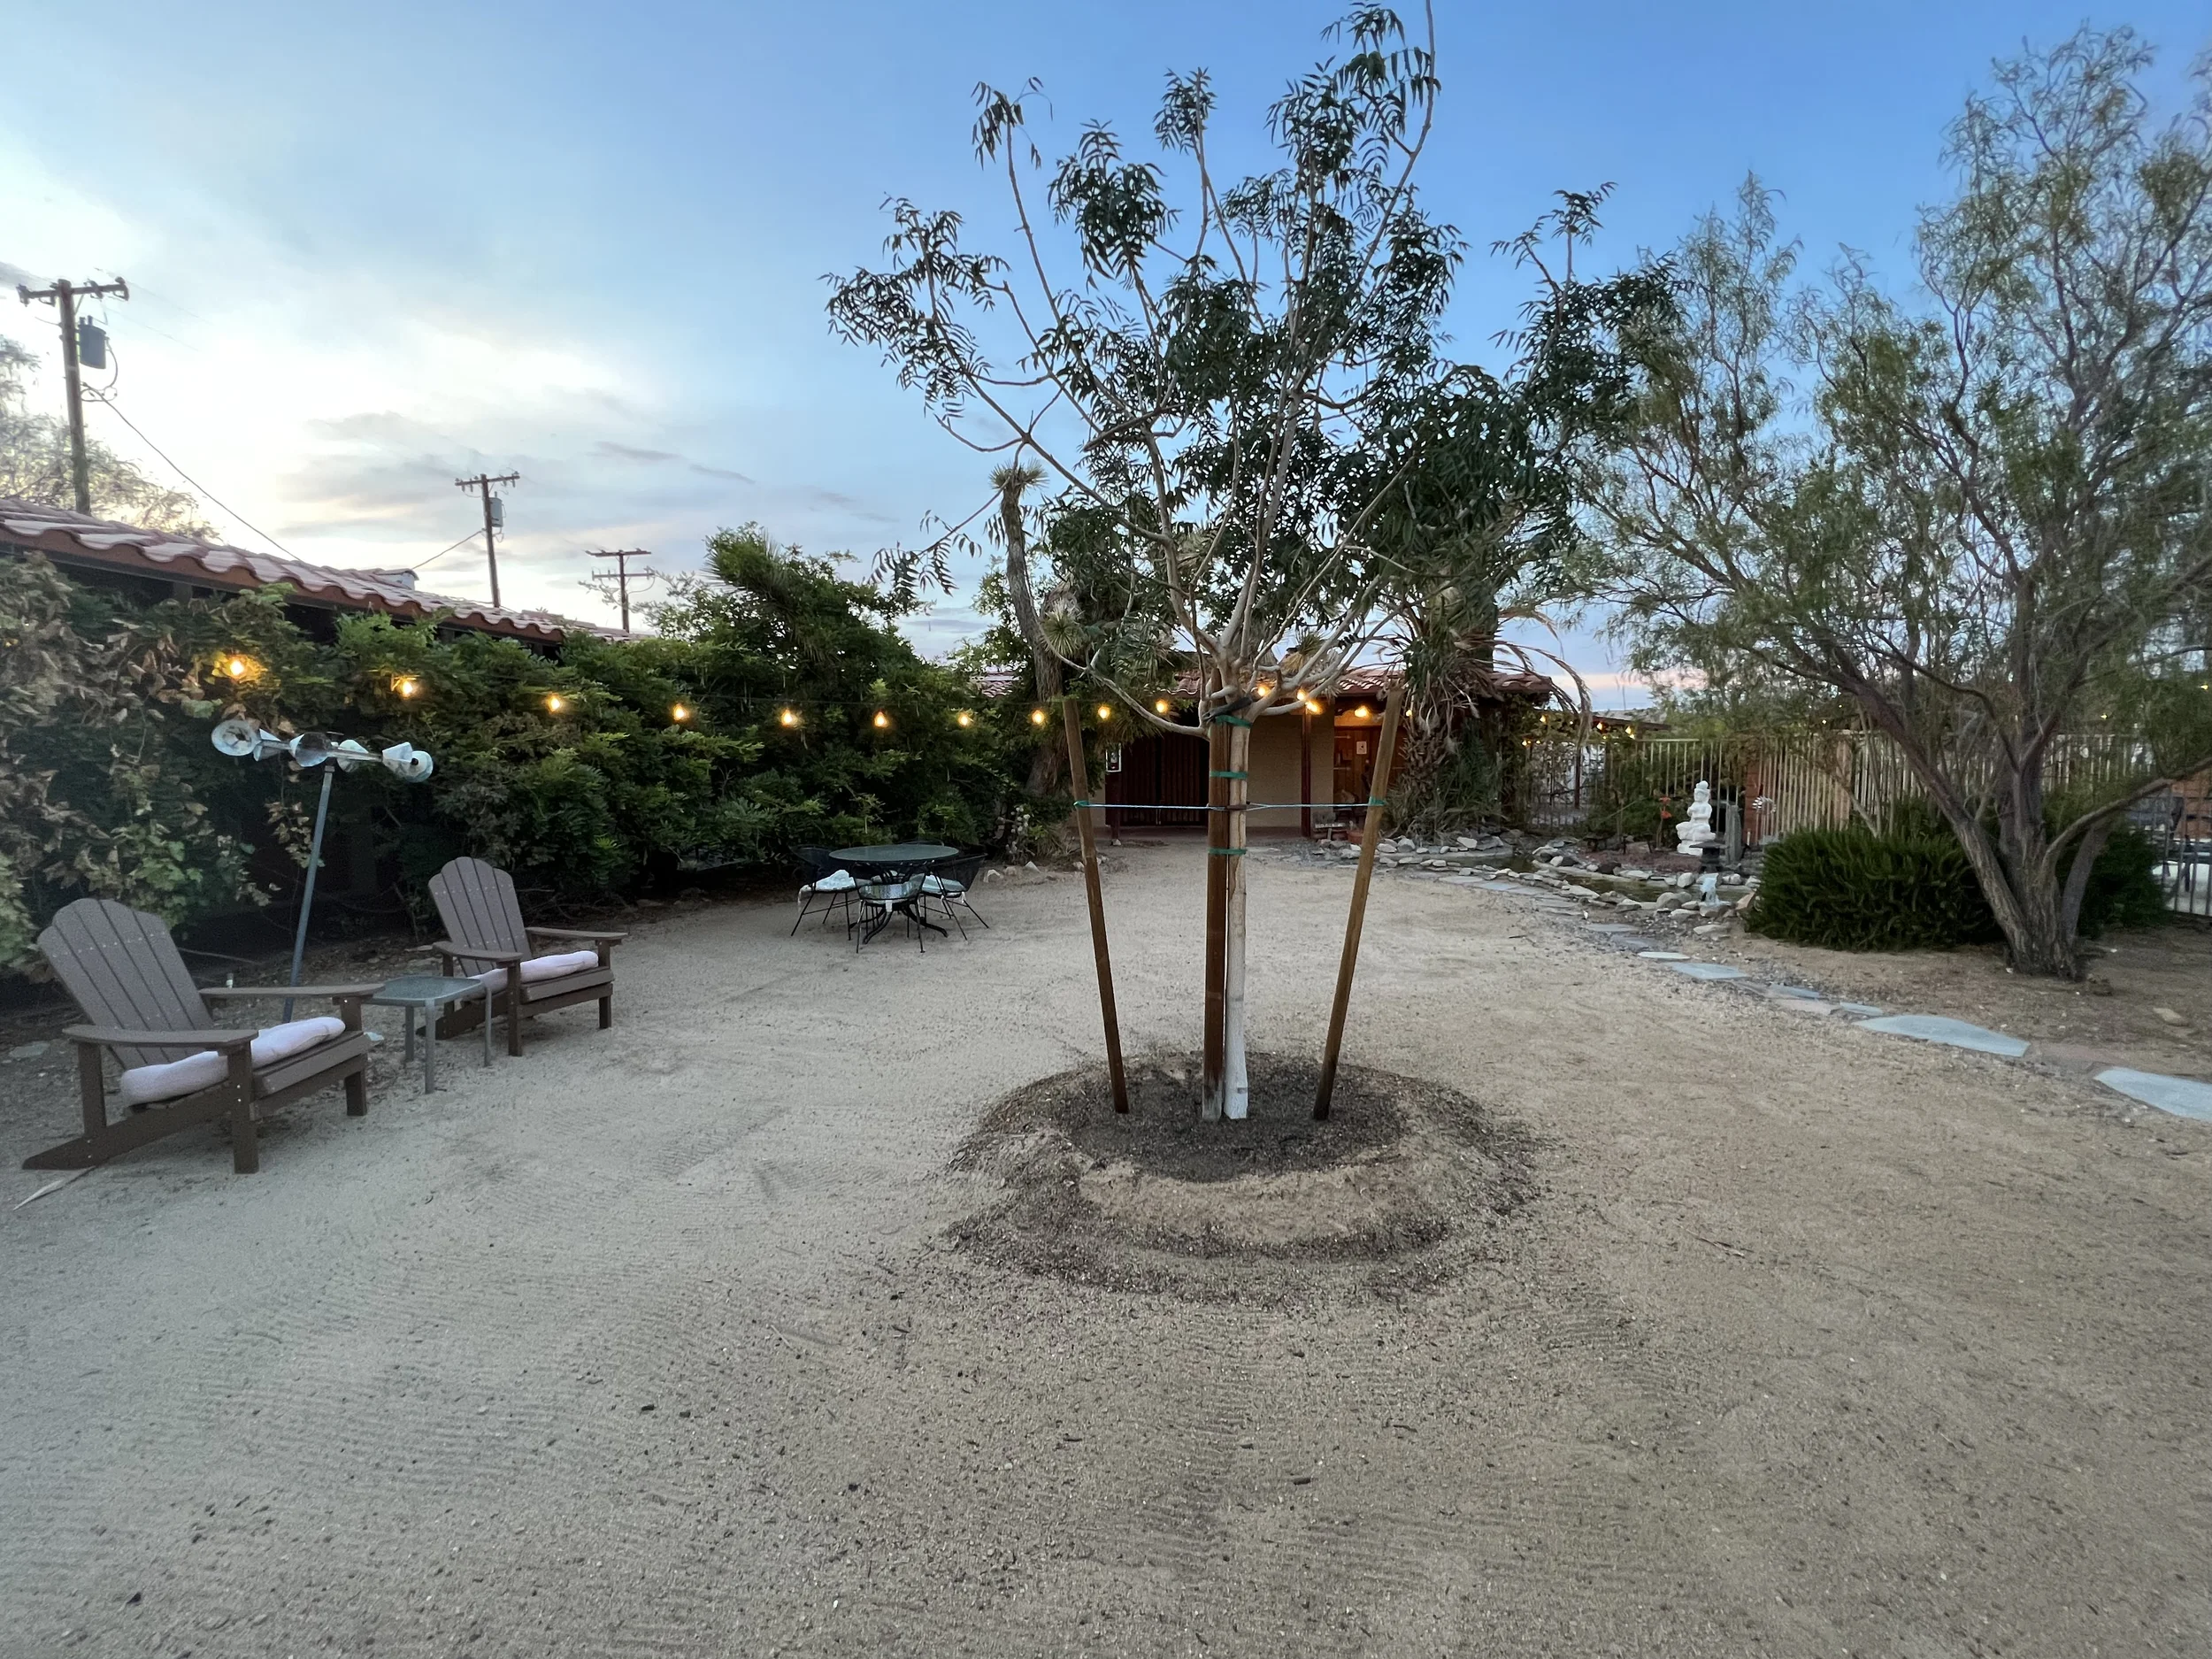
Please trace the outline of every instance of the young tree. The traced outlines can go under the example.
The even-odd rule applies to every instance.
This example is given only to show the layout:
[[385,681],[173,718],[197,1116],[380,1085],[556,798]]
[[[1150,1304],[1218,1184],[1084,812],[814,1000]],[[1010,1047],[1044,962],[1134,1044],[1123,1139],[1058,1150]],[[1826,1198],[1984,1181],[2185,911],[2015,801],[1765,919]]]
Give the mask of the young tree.
[[[1628,457],[1601,496],[1616,561],[1609,580],[1646,667],[1687,664],[1740,683],[1767,675],[1842,693],[1899,746],[1930,801],[1960,839],[2020,971],[2077,977],[2076,926],[2091,864],[2130,804],[2212,762],[2205,626],[2212,567],[2212,104],[2201,70],[2186,114],[2155,127],[2136,82],[2151,57],[2130,33],[2084,31],[2052,52],[2000,64],[1992,92],[1973,97],[1949,135],[1959,193],[1921,217],[1918,305],[1886,296],[1852,258],[1817,292],[1794,283],[1795,248],[1778,241],[1767,195],[1752,182],[1733,223],[1709,218],[1678,253],[1679,324],[1648,343],[1654,383]],[[2134,738],[2127,776],[2093,798],[2067,798],[2046,787],[2055,755],[2100,731]]]
[[[1461,253],[1455,234],[1423,213],[1411,182],[1434,104],[1432,20],[1417,45],[1388,10],[1363,4],[1339,27],[1351,49],[1294,81],[1269,111],[1279,165],[1240,180],[1217,176],[1209,143],[1216,96],[1204,72],[1171,76],[1153,127],[1160,159],[1134,159],[1112,128],[1093,125],[1049,171],[1028,135],[1035,82],[1017,95],[979,87],[975,144],[981,161],[1002,168],[1018,229],[1010,258],[966,249],[960,216],[893,202],[888,268],[835,279],[830,317],[842,336],[878,347],[949,432],[977,449],[1035,465],[1090,522],[1089,545],[1118,557],[1134,611],[1156,614],[1200,675],[1200,718],[1217,733],[1215,771],[1226,776],[1226,856],[1210,859],[1210,913],[1224,916],[1210,1009],[1205,1113],[1243,1115],[1243,840],[1250,721],[1326,685],[1373,633],[1377,580],[1363,539],[1377,503],[1342,497],[1343,456],[1369,443],[1432,372],[1434,329]],[[1148,701],[1094,661],[1073,664],[1109,685],[1136,721],[1159,723]]]

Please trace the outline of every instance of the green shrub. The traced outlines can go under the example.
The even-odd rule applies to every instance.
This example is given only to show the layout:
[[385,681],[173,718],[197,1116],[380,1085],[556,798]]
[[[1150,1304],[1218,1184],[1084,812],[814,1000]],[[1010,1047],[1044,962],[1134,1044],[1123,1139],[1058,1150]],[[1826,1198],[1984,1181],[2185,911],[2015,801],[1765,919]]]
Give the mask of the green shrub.
[[[1758,899],[1747,918],[1751,931],[1778,939],[1845,950],[1937,949],[1997,941],[2002,936],[1957,837],[1930,811],[1907,808],[1893,813],[1878,832],[1863,827],[1799,831],[1777,841],[1764,854]],[[2080,933],[2093,936],[2107,927],[2153,925],[2166,914],[2154,873],[2155,853],[2148,839],[2131,825],[2116,831],[2092,870],[2080,918]]]
[[211,724],[225,714],[249,716],[280,733],[324,729],[381,746],[405,740],[434,754],[437,772],[426,785],[406,786],[377,767],[351,773],[334,795],[333,819],[384,889],[372,909],[422,912],[426,880],[455,855],[479,855],[507,867],[536,902],[580,902],[692,879],[700,868],[764,872],[788,869],[792,849],[913,836],[992,848],[1022,821],[1015,804],[1032,740],[980,696],[972,677],[921,658],[896,626],[903,605],[748,528],[712,538],[708,575],[680,583],[655,636],[614,641],[575,634],[551,657],[515,641],[369,616],[344,616],[311,634],[277,588],[228,598],[146,603],[64,577],[40,557],[0,562],[0,972],[31,964],[35,931],[63,904],[86,895],[118,897],[181,926],[292,897],[299,884],[319,773],[223,757],[208,742]]

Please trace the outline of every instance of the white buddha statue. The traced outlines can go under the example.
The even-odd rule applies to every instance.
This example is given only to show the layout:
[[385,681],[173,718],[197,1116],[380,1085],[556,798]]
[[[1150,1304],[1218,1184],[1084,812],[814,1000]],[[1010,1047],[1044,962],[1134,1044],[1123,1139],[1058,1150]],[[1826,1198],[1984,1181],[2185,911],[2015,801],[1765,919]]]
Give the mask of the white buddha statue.
[[1701,780],[1694,787],[1693,801],[1688,809],[1684,821],[1678,825],[1676,832],[1680,852],[1690,855],[1699,855],[1706,846],[1717,839],[1711,825],[1713,810],[1709,783]]

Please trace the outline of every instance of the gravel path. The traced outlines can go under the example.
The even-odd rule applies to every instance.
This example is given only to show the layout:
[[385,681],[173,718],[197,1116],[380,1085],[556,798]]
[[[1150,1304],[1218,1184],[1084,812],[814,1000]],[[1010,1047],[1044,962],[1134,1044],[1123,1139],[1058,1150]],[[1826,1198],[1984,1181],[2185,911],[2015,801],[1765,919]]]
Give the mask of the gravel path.
[[[1505,1220],[1489,1260],[1411,1297],[1333,1292],[1295,1308],[1114,1293],[989,1267],[958,1247],[959,1223],[988,1196],[947,1164],[995,1096],[1099,1051],[1079,882],[1066,877],[980,894],[992,930],[921,956],[887,937],[859,957],[765,903],[672,915],[625,948],[615,1029],[579,1010],[538,1021],[532,1052],[427,1099],[388,1080],[357,1121],[331,1098],[280,1119],[250,1179],[197,1134],[147,1149],[0,1219],[7,1298],[0,1358],[0,1651],[138,1655],[1899,1655],[2203,1654],[2212,1647],[2212,1129],[2150,1115],[2129,1125],[2093,1085],[1816,1021],[1678,979],[1496,895],[1394,879],[1378,882],[1349,1057],[1452,1086],[1533,1133],[1540,1194]],[[1132,1047],[1194,1043],[1199,849],[1132,849],[1108,889]],[[1348,880],[1337,873],[1252,861],[1255,1043],[1301,1054],[1317,1048]],[[71,1126],[61,1080],[29,1087],[0,1077],[8,1204],[44,1180],[12,1165]]]

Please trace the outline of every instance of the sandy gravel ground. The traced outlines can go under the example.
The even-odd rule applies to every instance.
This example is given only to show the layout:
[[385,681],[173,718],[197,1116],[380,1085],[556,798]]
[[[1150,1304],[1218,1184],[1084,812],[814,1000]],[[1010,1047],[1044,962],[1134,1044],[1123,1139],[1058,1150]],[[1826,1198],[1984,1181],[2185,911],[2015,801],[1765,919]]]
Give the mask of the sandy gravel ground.
[[[0,1219],[7,1297],[0,1344],[0,1652],[142,1655],[2204,1655],[2212,1636],[2212,1130],[2145,1112],[2131,1125],[2084,1081],[1818,1022],[1677,979],[1501,896],[1391,878],[1378,884],[1351,1057],[1455,1087],[1532,1133],[1539,1190],[1462,1274],[1397,1299],[1348,1288],[1293,1305],[1103,1291],[987,1265],[956,1240],[987,1194],[947,1165],[994,1096],[1098,1054],[1079,883],[986,888],[990,932],[924,956],[887,940],[858,957],[764,903],[672,913],[625,950],[616,1028],[580,1010],[541,1020],[532,1053],[426,1099],[388,1079],[360,1121],[330,1100],[280,1119],[251,1179],[196,1133],[145,1150]],[[1133,849],[1109,888],[1132,1044],[1187,1048],[1196,1038],[1194,849]],[[1253,861],[1256,1037],[1271,1048],[1316,1050],[1348,877]],[[40,1183],[13,1164],[71,1125],[66,1075],[0,1067],[0,1200]]]

